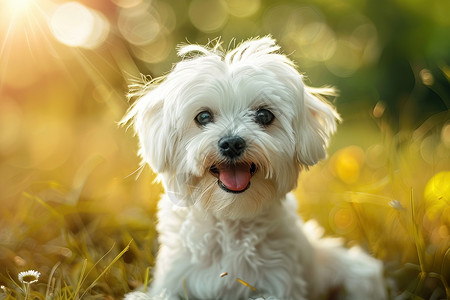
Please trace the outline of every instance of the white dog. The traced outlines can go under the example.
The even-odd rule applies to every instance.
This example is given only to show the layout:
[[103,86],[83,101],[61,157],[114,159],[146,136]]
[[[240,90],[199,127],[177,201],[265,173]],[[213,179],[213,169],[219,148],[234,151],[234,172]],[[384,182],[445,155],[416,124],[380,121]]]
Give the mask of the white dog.
[[183,58],[167,76],[144,84],[139,98],[122,122],[132,122],[140,141],[140,157],[158,173],[167,194],[159,201],[158,226],[160,248],[157,257],[153,281],[148,293],[136,292],[127,295],[126,299],[280,299],[325,299],[339,292],[339,299],[385,299],[381,263],[356,248],[347,251],[334,239],[320,239],[320,230],[311,223],[303,224],[296,212],[296,201],[290,193],[296,186],[299,172],[315,164],[326,156],[326,148],[330,136],[335,130],[339,116],[333,107],[321,98],[321,94],[331,94],[331,89],[319,90],[306,87],[292,61],[282,54],[272,38],[266,37],[246,41],[233,50],[223,54],[218,45],[211,48],[194,45],[183,46],[178,52]]

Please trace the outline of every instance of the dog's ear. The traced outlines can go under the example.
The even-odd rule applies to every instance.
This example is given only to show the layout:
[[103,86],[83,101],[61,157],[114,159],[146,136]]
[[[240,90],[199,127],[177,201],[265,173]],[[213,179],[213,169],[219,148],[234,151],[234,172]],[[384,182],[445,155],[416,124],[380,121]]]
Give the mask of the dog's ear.
[[169,162],[174,150],[173,140],[171,136],[175,130],[170,130],[171,122],[165,118],[164,100],[159,86],[153,89],[145,92],[143,96],[136,101],[119,124],[130,124],[134,129],[139,139],[140,144],[139,155],[141,156],[143,164],[148,163],[153,170],[158,173],[164,172],[167,168]]
[[335,94],[334,88],[313,89],[308,87],[303,87],[302,93],[303,101],[298,101],[299,109],[297,116],[294,122],[294,127],[296,138],[296,153],[298,162],[305,166],[312,166],[322,159],[326,157],[326,149],[331,135],[336,129],[337,122],[341,119],[334,107],[325,100],[323,96],[331,96]]

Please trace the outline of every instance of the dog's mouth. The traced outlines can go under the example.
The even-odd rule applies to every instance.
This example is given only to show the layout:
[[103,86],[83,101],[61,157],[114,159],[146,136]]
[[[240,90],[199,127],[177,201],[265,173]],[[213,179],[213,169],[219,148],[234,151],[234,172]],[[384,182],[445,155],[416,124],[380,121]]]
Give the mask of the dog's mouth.
[[223,164],[215,164],[210,167],[210,173],[218,179],[218,184],[221,189],[227,192],[232,193],[242,193],[250,187],[250,182],[251,178],[257,170],[256,164],[252,163],[245,163],[227,164]]

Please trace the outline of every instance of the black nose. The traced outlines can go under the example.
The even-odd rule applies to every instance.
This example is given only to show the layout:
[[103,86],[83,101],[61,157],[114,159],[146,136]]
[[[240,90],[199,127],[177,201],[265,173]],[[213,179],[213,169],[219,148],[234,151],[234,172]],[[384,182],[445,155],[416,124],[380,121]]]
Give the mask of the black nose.
[[218,143],[218,144],[221,154],[225,156],[230,158],[234,158],[240,156],[243,152],[246,146],[246,143],[244,139],[238,136],[228,136],[221,138]]

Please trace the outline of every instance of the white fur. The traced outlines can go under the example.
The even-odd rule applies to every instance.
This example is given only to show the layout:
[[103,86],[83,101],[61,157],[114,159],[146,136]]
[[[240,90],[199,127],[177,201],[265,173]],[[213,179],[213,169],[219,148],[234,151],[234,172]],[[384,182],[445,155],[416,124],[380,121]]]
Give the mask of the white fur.
[[[343,288],[346,299],[385,299],[381,263],[356,249],[346,250],[338,240],[321,239],[312,223],[303,224],[296,212],[296,200],[288,193],[296,187],[299,172],[324,158],[330,135],[335,131],[339,117],[334,108],[321,98],[321,94],[331,94],[331,89],[314,90],[305,86],[293,63],[285,56],[279,53],[279,48],[269,36],[244,42],[232,51],[223,54],[217,45],[213,48],[191,45],[181,48],[179,54],[184,57],[167,76],[148,83],[140,93],[142,97],[136,102],[122,122],[132,122],[140,141],[140,155],[159,175],[167,193],[159,202],[158,227],[160,248],[158,253],[153,282],[148,294],[136,292],[127,295],[126,299],[210,299],[294,299],[324,299],[332,289]],[[228,193],[218,187],[217,179],[209,172],[211,165],[227,161],[220,153],[217,146],[219,139],[228,135],[238,135],[246,141],[247,147],[238,161],[253,163],[258,167],[247,191],[238,194]],[[255,121],[255,111],[262,107],[269,109],[275,116],[273,123],[263,127]],[[197,125],[193,118],[206,108],[214,114],[214,121],[203,127]],[[249,284],[253,289],[237,279]]]

